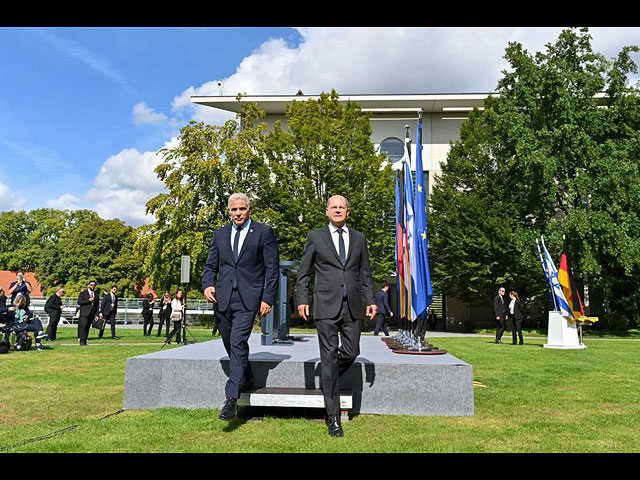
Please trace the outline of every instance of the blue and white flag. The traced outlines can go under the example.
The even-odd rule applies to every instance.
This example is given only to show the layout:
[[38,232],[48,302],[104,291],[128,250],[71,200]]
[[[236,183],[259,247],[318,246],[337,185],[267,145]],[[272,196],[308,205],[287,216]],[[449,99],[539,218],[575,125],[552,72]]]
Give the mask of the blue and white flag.
[[571,312],[570,308],[558,279],[558,271],[546,247],[543,239],[541,239],[542,243],[549,281],[550,281],[553,294],[555,301],[555,308],[560,312],[562,316],[569,320],[573,320],[573,316]]

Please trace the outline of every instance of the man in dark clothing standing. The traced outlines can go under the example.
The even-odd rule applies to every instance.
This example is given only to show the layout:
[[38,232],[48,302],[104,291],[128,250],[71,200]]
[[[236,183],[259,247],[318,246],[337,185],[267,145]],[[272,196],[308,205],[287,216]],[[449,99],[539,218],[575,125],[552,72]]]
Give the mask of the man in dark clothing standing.
[[47,328],[48,339],[51,341],[55,341],[57,336],[57,327],[61,317],[62,310],[64,307],[61,298],[64,294],[64,289],[59,287],[55,294],[51,295],[45,304],[44,309],[49,316],[49,320]]
[[109,322],[111,329],[111,335],[113,339],[120,339],[116,335],[115,324],[116,326],[116,318],[118,305],[117,290],[117,286],[113,285],[111,288],[111,292],[106,294],[102,299],[100,307],[100,316],[105,320],[100,331],[98,338],[102,338],[107,324]]
[[99,300],[95,290],[96,282],[92,280],[88,285],[88,289],[80,292],[77,302],[79,306],[78,335],[80,345],[87,345],[87,340],[90,328],[92,323],[98,314],[99,306]]
[[501,344],[501,338],[505,330],[505,324],[507,317],[508,310],[507,309],[507,305],[503,298],[505,293],[505,287],[500,287],[498,291],[498,295],[493,299],[493,303],[494,315],[498,323],[497,327],[495,344]]
[[377,308],[377,320],[373,335],[377,336],[381,328],[384,332],[385,336],[389,336],[389,331],[386,320],[386,316],[393,316],[393,313],[390,308],[388,301],[388,295],[389,285],[386,281],[382,286],[381,290],[376,293],[375,297]]

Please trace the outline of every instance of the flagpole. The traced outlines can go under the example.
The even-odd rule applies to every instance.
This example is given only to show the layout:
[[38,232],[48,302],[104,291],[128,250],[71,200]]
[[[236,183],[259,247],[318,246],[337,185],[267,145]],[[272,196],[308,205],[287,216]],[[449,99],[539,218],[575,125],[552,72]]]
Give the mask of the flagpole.
[[[410,337],[410,322],[411,324],[410,315],[411,309],[410,294],[405,295],[405,300],[406,304],[405,311],[404,331],[406,336]],[[411,171],[411,142],[409,134],[409,125],[405,125],[405,145],[407,149],[408,162],[409,172]],[[412,292],[411,291],[411,278],[409,275],[409,282],[408,286],[405,281],[405,287],[408,293]],[[403,159],[403,172],[405,172],[405,162]],[[407,263],[410,258],[406,258]],[[406,216],[406,209],[405,214]],[[406,190],[405,193],[406,196]]]

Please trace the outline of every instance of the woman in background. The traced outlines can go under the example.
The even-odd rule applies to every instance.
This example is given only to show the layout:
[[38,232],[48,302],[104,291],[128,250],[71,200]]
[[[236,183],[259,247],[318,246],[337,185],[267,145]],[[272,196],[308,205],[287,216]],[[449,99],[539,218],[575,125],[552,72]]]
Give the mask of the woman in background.
[[183,299],[182,301],[183,293],[181,289],[177,290],[173,299],[171,302],[171,321],[173,322],[174,328],[169,337],[175,333],[176,337],[176,343],[181,344],[181,328],[183,313]]
[[511,319],[512,327],[512,333],[513,345],[517,345],[516,338],[516,333],[519,337],[519,345],[523,345],[523,336],[521,327],[522,323],[523,316],[521,310],[522,306],[517,291],[511,291],[509,295],[511,300],[508,307],[509,317]]
[[14,300],[15,311],[13,312],[13,323],[15,327],[36,333],[35,340],[37,350],[45,350],[40,341],[44,338],[47,338],[47,334],[44,331],[41,321],[36,317],[35,318],[27,306],[26,298],[19,293]]

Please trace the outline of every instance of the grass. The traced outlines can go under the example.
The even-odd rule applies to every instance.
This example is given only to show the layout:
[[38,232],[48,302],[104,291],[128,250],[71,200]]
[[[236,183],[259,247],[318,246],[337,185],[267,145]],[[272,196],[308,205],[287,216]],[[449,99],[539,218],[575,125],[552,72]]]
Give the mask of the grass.
[[[474,374],[475,416],[468,417],[357,416],[345,425],[345,438],[330,438],[323,423],[309,417],[289,418],[273,415],[260,418],[240,418],[229,423],[217,419],[217,410],[164,408],[159,410],[121,412],[126,358],[160,350],[157,337],[143,337],[140,330],[118,329],[119,340],[90,338],[88,347],[77,347],[74,328],[61,328],[58,342],[45,351],[13,352],[0,357],[0,452],[640,452],[640,342],[635,339],[584,339],[589,348],[584,350],[551,350],[542,348],[545,338],[527,338],[524,346],[496,345],[490,337],[438,338],[435,344],[472,365]],[[211,330],[190,329],[198,341],[211,340]]]

